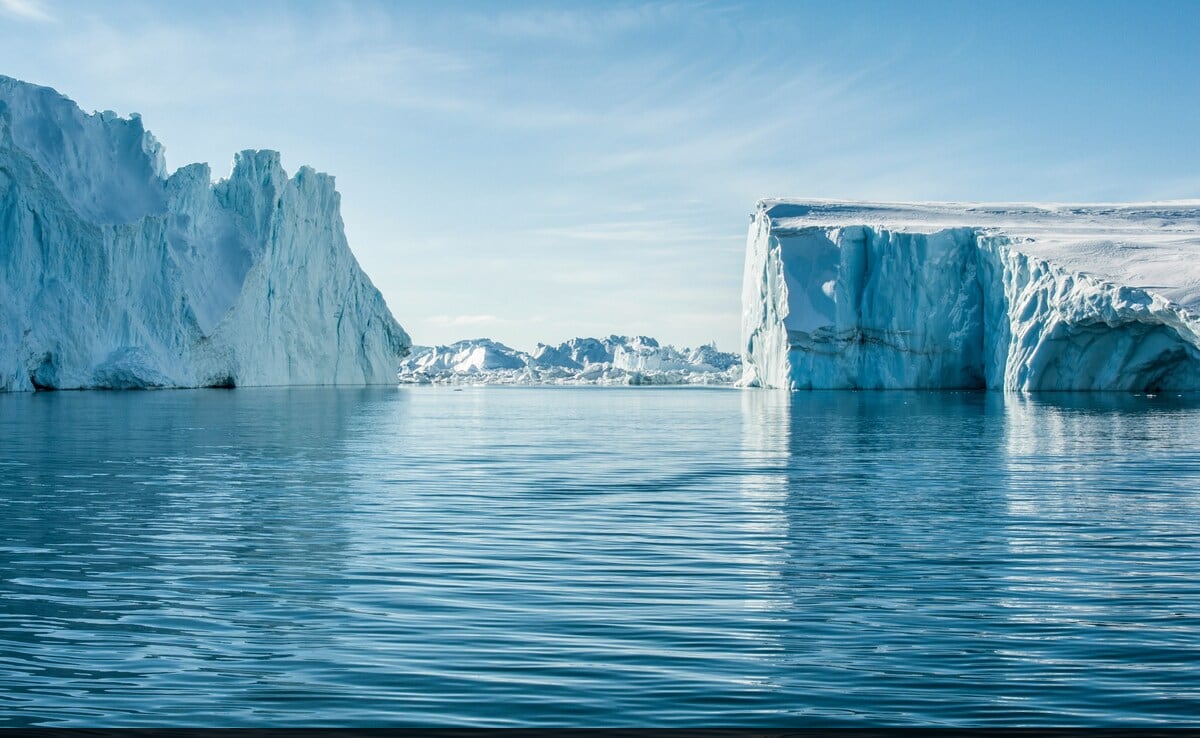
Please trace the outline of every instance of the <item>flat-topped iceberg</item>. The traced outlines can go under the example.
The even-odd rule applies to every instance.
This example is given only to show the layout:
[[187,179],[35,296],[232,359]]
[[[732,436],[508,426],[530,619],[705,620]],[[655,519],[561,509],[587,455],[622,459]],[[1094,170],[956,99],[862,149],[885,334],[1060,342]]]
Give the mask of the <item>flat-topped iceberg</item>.
[[644,336],[629,337],[613,335],[606,338],[575,338],[557,345],[539,344],[531,354],[489,339],[464,340],[447,346],[413,348],[411,355],[402,362],[398,375],[400,382],[406,384],[564,384],[611,385],[730,385],[740,377],[741,365],[738,355],[719,351],[711,344],[692,349],[678,349]]
[[0,76],[0,390],[391,383],[410,341],[354,258],[345,239],[333,178],[304,166],[289,179],[275,151],[244,151],[236,156],[231,176],[214,184],[207,164],[192,164],[167,175],[161,147],[136,115],[124,119],[111,112],[87,114],[56,91]]
[[1118,205],[942,204],[859,203],[811,200],[762,200],[751,218],[743,290],[744,384],[793,389],[982,388],[1021,391],[1076,390],[1200,390],[1200,201]]

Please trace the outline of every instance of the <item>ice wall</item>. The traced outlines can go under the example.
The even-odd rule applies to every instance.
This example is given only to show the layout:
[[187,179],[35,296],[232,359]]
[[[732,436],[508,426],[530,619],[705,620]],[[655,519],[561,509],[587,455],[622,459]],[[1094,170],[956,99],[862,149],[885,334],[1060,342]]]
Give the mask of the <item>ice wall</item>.
[[769,200],[760,202],[750,226],[743,293],[744,384],[796,389],[980,388],[1026,391],[1073,390],[1200,390],[1200,288],[1195,258],[1200,252],[1200,203],[1123,206],[1076,206],[885,204]]
[[0,76],[0,390],[391,383],[410,342],[346,244],[333,178],[303,167],[289,179],[274,151],[248,151],[238,154],[230,178],[213,183],[208,165],[194,163],[166,176],[162,148],[135,115],[127,120],[111,113],[85,114],[71,101],[52,90]]

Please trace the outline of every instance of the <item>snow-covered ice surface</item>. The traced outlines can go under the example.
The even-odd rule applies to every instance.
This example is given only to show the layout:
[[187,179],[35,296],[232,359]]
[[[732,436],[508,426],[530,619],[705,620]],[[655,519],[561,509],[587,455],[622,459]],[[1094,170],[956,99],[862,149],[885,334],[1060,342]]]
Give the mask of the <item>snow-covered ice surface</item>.
[[0,390],[391,383],[410,341],[356,261],[346,241],[333,179],[304,166],[289,179],[273,151],[244,151],[237,155],[231,176],[214,184],[207,164],[192,164],[167,175],[162,148],[136,115],[124,119],[111,112],[86,114],[57,91],[0,76]]
[[1069,204],[879,203],[777,199],[760,201],[751,220],[743,292],[744,384],[788,388],[987,388],[1023,391],[1068,390],[1200,390],[1200,201],[1135,204]]
[[647,337],[630,337],[613,335],[606,338],[575,338],[557,345],[540,344],[531,354],[489,339],[464,340],[448,346],[414,347],[410,356],[402,362],[398,376],[402,384],[525,384],[602,385],[731,385],[741,377],[741,361],[737,354],[721,352],[711,345],[690,349],[678,349]]

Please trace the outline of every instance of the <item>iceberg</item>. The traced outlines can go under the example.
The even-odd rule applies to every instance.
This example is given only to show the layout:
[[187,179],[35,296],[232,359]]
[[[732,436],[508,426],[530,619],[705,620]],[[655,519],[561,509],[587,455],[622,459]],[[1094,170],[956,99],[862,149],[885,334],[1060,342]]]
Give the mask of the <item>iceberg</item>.
[[397,378],[403,384],[491,384],[630,385],[732,385],[741,375],[741,361],[737,354],[722,352],[711,345],[690,349],[678,349],[648,337],[612,335],[606,338],[577,338],[555,345],[539,344],[532,353],[517,350],[496,341],[484,338],[460,341],[447,346],[413,348],[410,356],[401,363]]
[[236,155],[231,176],[214,183],[207,164],[191,164],[168,175],[162,147],[136,114],[125,119],[111,112],[88,114],[55,90],[0,76],[0,390],[394,383],[396,367],[412,343],[352,254],[345,238],[334,178],[303,166],[289,178],[274,151],[244,151]]
[[743,283],[743,385],[793,389],[989,389],[1011,391],[1115,390],[1143,392],[1200,390],[1200,200],[1139,204],[1057,205],[949,203],[863,203],[842,201],[769,199],[760,201],[751,217]]

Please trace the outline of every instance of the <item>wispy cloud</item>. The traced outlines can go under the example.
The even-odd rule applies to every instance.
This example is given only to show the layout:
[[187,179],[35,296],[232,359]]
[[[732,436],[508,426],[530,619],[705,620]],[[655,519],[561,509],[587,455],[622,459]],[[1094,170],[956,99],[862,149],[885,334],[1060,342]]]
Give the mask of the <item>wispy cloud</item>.
[[56,20],[46,7],[45,3],[38,0],[0,0],[0,13],[25,21],[46,22]]
[[576,43],[591,43],[600,41],[617,34],[626,33],[677,19],[686,13],[693,12],[699,7],[697,3],[663,2],[648,2],[611,7],[541,8],[525,8],[509,9],[477,20],[479,26],[491,34],[525,40],[545,40]]
[[[332,6],[318,13],[290,9],[286,6],[262,18],[251,8],[245,16],[221,7],[184,21],[165,12],[147,12],[127,18],[92,7],[76,12],[59,24],[62,30],[42,45],[42,51],[62,67],[76,69],[89,80],[88,91],[109,99],[129,89],[129,80],[136,79],[138,97],[146,108],[157,103],[203,107],[251,102],[257,105],[281,100],[362,105],[453,112],[461,110],[468,101],[447,93],[447,78],[468,74],[476,63],[472,51],[431,45],[398,27],[388,13],[371,11],[374,6]],[[36,0],[0,0],[0,10],[30,19],[53,19]]]

